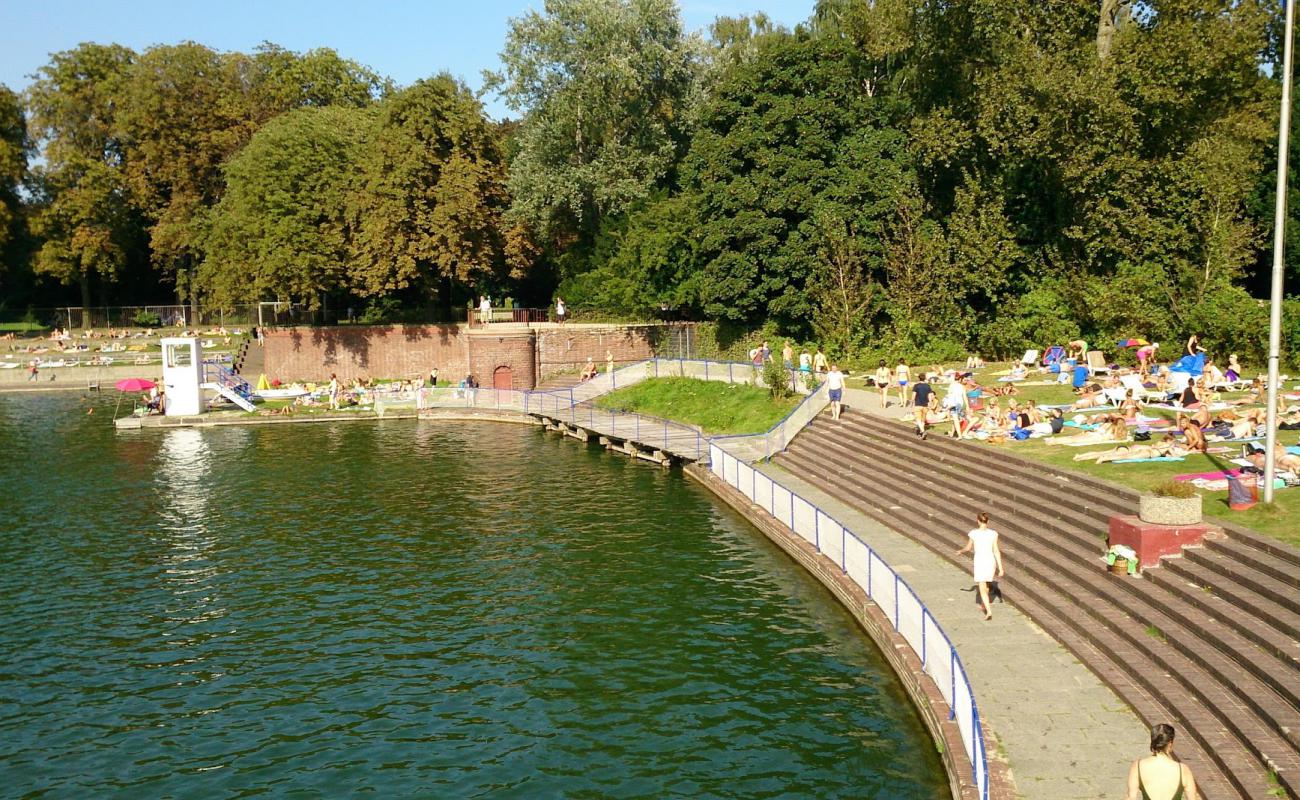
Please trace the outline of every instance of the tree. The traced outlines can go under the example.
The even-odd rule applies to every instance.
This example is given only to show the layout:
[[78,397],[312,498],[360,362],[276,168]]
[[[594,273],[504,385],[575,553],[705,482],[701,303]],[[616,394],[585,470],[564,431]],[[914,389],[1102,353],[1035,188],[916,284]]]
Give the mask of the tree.
[[510,172],[511,218],[537,230],[544,240],[568,242],[575,237],[590,244],[604,216],[620,213],[664,181],[687,143],[685,104],[691,88],[698,45],[685,36],[676,5],[672,0],[546,0],[543,14],[534,11],[511,20],[502,59],[504,72],[487,74],[487,88],[499,91],[510,108],[524,115]]
[[119,89],[135,57],[131,50],[115,45],[84,44],[73,50],[54,54],[49,64],[41,68],[27,94],[33,136],[42,147],[44,164],[34,171],[36,202],[31,221],[32,232],[41,240],[33,265],[36,273],[49,275],[66,284],[79,283],[83,306],[90,306],[92,279],[112,281],[125,261],[125,249],[133,222],[127,211],[123,177],[123,148],[115,130]]
[[[853,45],[840,39],[774,34],[760,39],[758,57],[730,66],[703,104],[691,149],[682,166],[683,185],[698,210],[694,273],[689,280],[705,313],[722,319],[753,323],[767,316],[805,331],[814,310],[807,288],[812,265],[818,263],[826,232],[813,218],[818,207],[829,202],[854,237],[876,237],[907,160],[903,135],[889,124],[891,100],[864,94]],[[880,250],[863,241],[865,255],[878,259]]]
[[0,271],[10,260],[10,250],[15,242],[21,211],[20,189],[27,176],[27,159],[30,146],[28,138],[25,114],[20,97],[6,86],[0,83]]
[[512,231],[502,218],[508,205],[502,149],[495,129],[484,116],[480,104],[462,84],[445,74],[418,83],[389,97],[380,108],[372,136],[362,160],[359,189],[351,218],[355,231],[353,249],[355,288],[364,295],[381,295],[414,285],[429,293],[444,279],[470,284],[492,280],[511,270],[524,270],[527,248],[519,231]]
[[224,168],[225,193],[203,222],[203,257],[195,277],[200,291],[217,306],[274,298],[317,308],[322,295],[350,288],[351,229],[346,212],[355,189],[355,176],[375,114],[372,109],[331,107],[297,109],[269,121]]

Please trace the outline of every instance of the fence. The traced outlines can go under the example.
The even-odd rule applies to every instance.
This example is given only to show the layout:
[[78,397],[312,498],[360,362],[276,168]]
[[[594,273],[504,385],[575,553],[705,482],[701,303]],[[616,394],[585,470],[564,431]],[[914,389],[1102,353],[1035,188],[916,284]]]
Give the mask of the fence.
[[[264,302],[236,305],[227,309],[200,307],[196,318],[194,306],[186,304],[160,304],[131,306],[0,308],[0,323],[30,323],[33,329],[141,328],[146,327],[232,327],[312,325],[411,324],[442,324],[466,321],[466,309],[458,306],[448,310],[432,307],[395,311],[390,314],[373,315],[366,309],[351,307],[310,310],[302,305],[283,302]],[[528,309],[495,309],[495,321],[508,321],[514,312],[534,312]]]
[[910,586],[859,537],[813,503],[726,451],[717,439],[710,442],[711,471],[810,544],[815,550],[840,566],[842,573],[852,579],[890,620],[894,629],[903,636],[922,663],[923,671],[934,680],[949,708],[949,719],[957,722],[964,748],[972,764],[972,778],[982,800],[987,800],[989,791],[987,761],[979,715],[970,682],[955,647]]

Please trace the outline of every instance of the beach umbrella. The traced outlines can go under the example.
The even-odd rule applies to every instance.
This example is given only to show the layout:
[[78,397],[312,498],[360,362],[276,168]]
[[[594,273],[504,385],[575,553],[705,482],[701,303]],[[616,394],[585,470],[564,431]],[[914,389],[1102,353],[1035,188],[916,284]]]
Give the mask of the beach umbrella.
[[[138,378],[129,378],[117,381],[114,385],[116,389],[123,393],[132,392],[139,392],[146,391],[155,387],[155,383],[146,379]],[[122,396],[120,394],[116,406],[115,404],[114,419],[115,419],[121,403]]]
[[1119,340],[1117,343],[1117,347],[1124,348],[1148,346],[1150,342],[1141,338],[1128,338],[1130,339]]
[[115,388],[123,392],[137,392],[146,391],[155,387],[155,383],[149,380],[140,378],[130,378],[121,380],[115,382]]

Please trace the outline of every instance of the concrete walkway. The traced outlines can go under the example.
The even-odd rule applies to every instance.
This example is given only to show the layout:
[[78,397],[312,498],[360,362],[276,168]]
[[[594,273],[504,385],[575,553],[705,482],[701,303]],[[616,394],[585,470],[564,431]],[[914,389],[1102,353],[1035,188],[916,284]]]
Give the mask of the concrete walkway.
[[[969,572],[956,568],[906,536],[886,528],[855,509],[773,464],[754,464],[758,469],[805,496],[855,532],[908,581],[957,647],[975,691],[981,717],[1000,745],[990,756],[1007,762],[1020,795],[1028,800],[1063,800],[1123,797],[1130,760],[1146,753],[1148,731],[1132,710],[1076,658],[1016,608],[1014,595],[1004,604],[995,604],[993,621],[985,622],[975,605]],[[878,394],[849,389],[845,398],[855,413],[880,412]],[[894,406],[884,414],[896,418],[904,411]]]

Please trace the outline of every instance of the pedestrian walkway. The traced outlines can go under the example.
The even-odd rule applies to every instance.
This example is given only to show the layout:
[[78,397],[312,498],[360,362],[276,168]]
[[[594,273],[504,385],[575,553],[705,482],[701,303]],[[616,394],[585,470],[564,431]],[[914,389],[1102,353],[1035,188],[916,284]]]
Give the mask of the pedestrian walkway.
[[970,575],[903,535],[880,524],[812,484],[773,464],[754,464],[761,471],[800,494],[858,534],[909,583],[957,647],[979,703],[981,718],[999,746],[989,756],[1006,761],[1019,794],[1027,800],[1060,800],[1122,797],[1130,760],[1146,752],[1148,730],[1127,705],[1061,645],[1018,610],[1006,604],[996,604],[993,621],[985,622],[975,606]]

